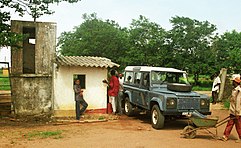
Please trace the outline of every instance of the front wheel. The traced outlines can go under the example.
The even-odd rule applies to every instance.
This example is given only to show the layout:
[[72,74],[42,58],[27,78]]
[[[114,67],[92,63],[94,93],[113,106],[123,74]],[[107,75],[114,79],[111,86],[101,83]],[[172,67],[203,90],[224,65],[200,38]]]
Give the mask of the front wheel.
[[195,138],[196,134],[196,131],[194,127],[189,125],[190,126],[186,126],[183,131],[183,134],[185,138],[191,139]]
[[132,116],[134,114],[133,107],[133,106],[130,102],[128,97],[126,97],[125,100],[124,107],[124,111],[127,116]]
[[165,118],[161,111],[160,110],[158,106],[159,105],[154,105],[152,108],[151,113],[151,117],[152,127],[156,129],[160,129],[164,127],[164,122]]

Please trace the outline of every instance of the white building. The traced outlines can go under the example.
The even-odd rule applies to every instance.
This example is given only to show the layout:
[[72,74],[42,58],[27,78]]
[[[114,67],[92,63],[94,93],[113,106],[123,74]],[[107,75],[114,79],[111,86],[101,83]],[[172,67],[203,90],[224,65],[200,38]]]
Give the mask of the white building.
[[54,115],[58,117],[59,116],[75,116],[75,107],[74,94],[73,87],[75,78],[79,78],[81,82],[81,86],[84,91],[84,98],[88,104],[88,108],[87,108],[86,112],[103,113],[107,113],[107,85],[102,82],[105,79],[107,79],[108,68],[119,67],[119,65],[106,58],[96,57],[88,57],[80,56],[82,57],[74,56],[61,56],[56,58],[56,66],[54,76]]

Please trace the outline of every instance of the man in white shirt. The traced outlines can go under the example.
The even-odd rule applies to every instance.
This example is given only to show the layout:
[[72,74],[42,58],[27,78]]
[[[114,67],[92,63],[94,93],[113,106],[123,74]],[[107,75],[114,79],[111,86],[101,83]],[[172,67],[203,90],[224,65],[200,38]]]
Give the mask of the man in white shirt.
[[212,87],[212,104],[216,104],[218,98],[218,94],[220,87],[221,81],[219,75],[218,77],[218,73],[215,73],[214,75],[214,79]]

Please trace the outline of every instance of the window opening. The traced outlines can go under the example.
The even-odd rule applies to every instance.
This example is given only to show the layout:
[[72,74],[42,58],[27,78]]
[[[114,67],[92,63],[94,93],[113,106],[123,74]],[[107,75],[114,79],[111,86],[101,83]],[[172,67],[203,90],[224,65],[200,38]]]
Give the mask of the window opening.
[[141,83],[142,87],[147,88],[149,87],[150,83],[150,78],[149,73],[145,72],[141,74],[143,74],[143,77]]
[[[82,89],[86,89],[86,76],[84,75],[78,75],[76,74],[73,76],[74,80],[79,79],[80,81],[81,90]],[[73,82],[73,84],[74,84],[74,83]]]
[[133,81],[133,72],[127,72],[126,71],[125,76],[124,82],[127,83],[132,83]]
[[35,27],[23,27],[23,33],[25,36],[24,40],[23,41],[23,73],[26,74],[34,74],[35,72],[35,37],[36,33],[35,31]]
[[140,83],[141,77],[141,73],[140,72],[136,72],[135,75],[135,77],[134,84],[139,85]]

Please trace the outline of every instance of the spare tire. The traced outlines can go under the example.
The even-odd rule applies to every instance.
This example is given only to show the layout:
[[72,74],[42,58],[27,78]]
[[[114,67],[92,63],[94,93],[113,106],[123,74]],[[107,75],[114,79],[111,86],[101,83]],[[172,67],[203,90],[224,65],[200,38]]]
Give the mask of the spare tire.
[[192,90],[192,86],[188,84],[184,84],[174,83],[168,83],[167,86],[168,91],[169,90],[181,92],[190,92]]

